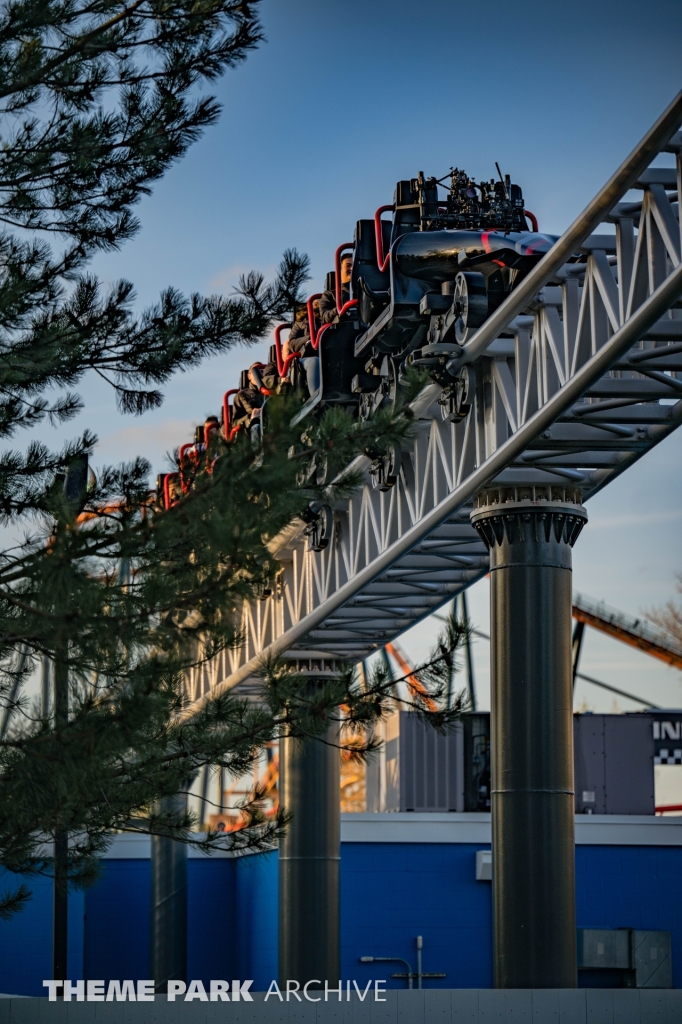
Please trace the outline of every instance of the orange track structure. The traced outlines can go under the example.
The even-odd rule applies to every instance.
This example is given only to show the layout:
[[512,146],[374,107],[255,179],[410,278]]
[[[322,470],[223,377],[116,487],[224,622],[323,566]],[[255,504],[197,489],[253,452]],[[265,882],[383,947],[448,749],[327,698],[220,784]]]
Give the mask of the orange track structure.
[[399,665],[406,678],[405,680],[410,691],[418,695],[423,698],[424,705],[431,711],[436,711],[437,707],[436,702],[428,696],[427,690],[414,674],[414,670],[405,657],[393,643],[386,644],[386,650],[396,661]]
[[607,634],[677,668],[682,669],[682,650],[666,640],[665,634],[659,634],[639,619],[630,619],[621,613],[600,605],[589,602],[577,595],[572,607],[573,618],[582,623]]

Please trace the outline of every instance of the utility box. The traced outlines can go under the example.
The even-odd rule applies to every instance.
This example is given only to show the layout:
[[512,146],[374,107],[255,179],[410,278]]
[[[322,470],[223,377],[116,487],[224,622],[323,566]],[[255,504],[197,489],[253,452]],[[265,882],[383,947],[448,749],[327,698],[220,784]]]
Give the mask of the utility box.
[[380,722],[375,733],[383,742],[383,747],[368,760],[366,771],[366,792],[367,810],[375,812],[396,811],[464,811],[464,742],[462,725],[458,722],[453,730],[442,735],[411,712],[397,711]]
[[654,776],[654,745],[649,715],[583,714],[574,716],[575,813],[638,815],[653,815],[655,811]]
[[635,971],[637,987],[654,988],[672,988],[672,964],[671,933],[666,931],[655,931],[633,930],[631,934],[632,965]]
[[578,929],[577,960],[579,968],[588,969],[616,969],[629,970],[631,966],[630,937],[630,929]]
[[577,956],[580,987],[603,987],[672,988],[672,978],[671,933],[661,931],[648,931],[623,928],[619,929],[577,929]]
[[492,881],[493,875],[492,854],[492,850],[476,850],[476,881]]

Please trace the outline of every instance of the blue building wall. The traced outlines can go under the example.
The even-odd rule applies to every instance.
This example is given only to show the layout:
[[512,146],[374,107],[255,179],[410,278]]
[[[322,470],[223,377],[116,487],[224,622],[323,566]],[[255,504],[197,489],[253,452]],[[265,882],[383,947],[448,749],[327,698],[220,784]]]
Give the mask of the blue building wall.
[[[236,963],[236,936],[235,862],[231,860],[204,857],[188,860],[188,953],[187,966],[188,978],[209,981],[213,978],[224,978],[226,965]],[[241,977],[235,973],[234,978]]]
[[272,979],[278,978],[278,854],[274,853],[244,857],[234,861],[236,900],[234,912],[236,960],[235,978],[254,980],[253,990],[266,991]]
[[[33,896],[22,910],[8,921],[0,921],[0,992],[8,994],[44,995],[46,991],[42,986],[42,981],[52,977],[52,880],[44,877],[34,877],[25,880]],[[82,976],[84,952],[84,892],[70,892],[68,918],[68,944],[67,965],[74,979]],[[0,891],[4,893],[15,889],[22,878],[0,869]]]
[[[415,936],[424,937],[423,970],[446,973],[445,979],[426,982],[431,987],[488,987],[492,985],[491,884],[475,880],[475,853],[485,844],[399,843],[343,843],[341,873],[342,976],[359,981],[387,976],[389,987],[403,987],[406,982],[389,978],[392,972],[404,970],[400,964],[364,965],[358,959],[364,955],[405,957],[416,968]],[[229,859],[192,858],[189,862],[188,977],[193,978],[254,979],[254,990],[264,990],[277,975],[277,854]],[[579,927],[631,927],[672,932],[673,984],[682,988],[682,847],[578,846],[576,852],[577,882],[577,919]],[[106,859],[101,880],[85,894],[71,895],[69,966],[71,979],[148,978],[150,877],[149,860]],[[49,879],[29,880],[35,896],[24,911],[8,922],[0,922],[0,992],[34,995],[43,994],[42,980],[51,976],[51,884]]]
[[424,972],[446,972],[447,978],[428,982],[430,987],[492,987],[491,884],[475,880],[475,852],[486,847],[466,844],[343,844],[341,877],[342,971],[344,978],[356,978],[360,984],[378,976],[387,977],[387,987],[405,987],[405,981],[391,979],[391,972],[406,971],[401,964],[360,964],[359,957],[365,955],[404,957],[416,971],[416,935],[423,935],[423,968]]
[[673,987],[682,988],[682,847],[577,846],[576,851],[576,906],[578,927],[632,928],[670,931],[672,936]]
[[[148,859],[135,859],[107,860],[102,861],[102,874],[97,884],[85,893],[85,923],[83,978],[109,981],[113,979],[145,979],[149,977],[149,911],[151,895],[150,882],[150,863]],[[0,942],[3,934],[0,926]]]

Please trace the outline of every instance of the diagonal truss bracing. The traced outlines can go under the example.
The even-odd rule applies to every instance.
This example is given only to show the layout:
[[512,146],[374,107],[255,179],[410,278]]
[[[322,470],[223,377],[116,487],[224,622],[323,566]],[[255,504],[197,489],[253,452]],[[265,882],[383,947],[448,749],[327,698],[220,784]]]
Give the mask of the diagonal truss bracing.
[[[468,342],[456,368],[467,365],[474,384],[471,412],[457,424],[443,419],[439,385],[430,385],[414,403],[416,433],[404,452],[398,481],[388,492],[373,488],[367,459],[356,461],[366,483],[334,510],[334,536],[322,552],[311,551],[303,522],[293,522],[271,545],[282,566],[273,593],[242,608],[246,645],[194,671],[188,678],[189,696],[196,701],[219,689],[248,685],[263,654],[284,654],[315,669],[333,671],[335,660],[359,660],[425,616],[488,572],[488,553],[468,520],[474,494],[486,485],[519,488],[526,496],[559,496],[563,488],[580,489],[586,501],[682,423],[682,244],[678,197],[682,184],[682,92],[572,226]],[[661,152],[674,154],[676,166],[655,166]],[[639,201],[622,201],[634,187]],[[585,254],[582,262],[569,261],[577,251]]]

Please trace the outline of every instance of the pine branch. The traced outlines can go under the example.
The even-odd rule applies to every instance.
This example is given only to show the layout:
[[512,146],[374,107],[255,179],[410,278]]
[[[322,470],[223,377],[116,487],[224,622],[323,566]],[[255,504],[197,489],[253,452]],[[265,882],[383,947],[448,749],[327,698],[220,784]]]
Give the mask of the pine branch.
[[9,920],[31,900],[31,893],[25,884],[22,884],[14,890],[5,892],[0,895],[0,920],[6,921]]
[[[207,764],[238,775],[252,770],[263,747],[285,733],[320,737],[342,707],[354,757],[364,757],[374,747],[371,725],[395,706],[395,684],[380,673],[362,689],[350,670],[316,688],[278,665],[266,667],[260,705],[225,694],[188,719],[187,671],[243,643],[240,608],[272,585],[279,570],[266,541],[316,502],[333,502],[360,481],[347,467],[359,456],[378,457],[411,433],[408,390],[397,409],[366,422],[334,409],[304,431],[290,426],[297,401],[271,398],[261,448],[242,435],[229,445],[220,439],[182,474],[189,491],[171,510],[160,509],[149,489],[149,466],[142,458],[120,467],[102,467],[87,487],[81,473],[98,440],[88,431],[55,453],[36,440],[0,455],[0,523],[32,530],[0,553],[0,864],[9,871],[40,875],[54,870],[44,848],[59,832],[70,834],[68,873],[72,884],[90,885],[115,830],[172,836],[210,851],[221,845],[236,851],[270,848],[286,825],[285,815],[264,816],[258,790],[242,805],[238,831],[197,838],[193,816],[156,813],[158,802],[183,790]],[[10,0],[0,14],[0,98],[4,100],[0,173],[0,432],[5,439],[45,421],[65,422],[81,408],[75,388],[89,370],[110,384],[123,412],[138,414],[161,403],[164,383],[199,360],[263,338],[275,320],[290,316],[308,276],[309,260],[294,249],[286,250],[273,282],[248,273],[230,298],[189,295],[169,286],[153,306],[138,313],[133,283],[121,280],[107,290],[87,270],[94,253],[116,250],[138,230],[134,205],[218,116],[219,106],[201,89],[246,56],[262,39],[257,0],[168,0],[161,7],[151,0]],[[422,682],[405,698],[417,714],[444,730],[461,711],[462,701],[443,706],[445,666],[461,637],[454,626],[443,650],[414,672]],[[26,683],[37,667],[58,666],[69,687],[69,715],[56,715],[28,696]],[[29,895],[20,887],[0,898],[0,918],[19,910]]]

